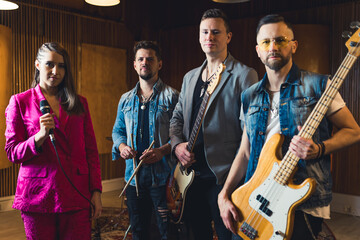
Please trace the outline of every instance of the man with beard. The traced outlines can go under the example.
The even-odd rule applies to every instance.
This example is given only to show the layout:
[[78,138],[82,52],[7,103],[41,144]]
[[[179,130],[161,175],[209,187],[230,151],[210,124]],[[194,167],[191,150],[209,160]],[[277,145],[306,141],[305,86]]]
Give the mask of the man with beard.
[[[294,38],[294,34],[291,25],[278,15],[268,15],[260,20],[257,30],[257,43],[256,50],[259,57],[266,67],[266,74],[262,80],[242,93],[242,113],[241,117],[245,123],[240,149],[236,157],[224,186],[218,197],[218,202],[224,224],[234,233],[238,230],[234,229],[234,221],[239,221],[239,214],[230,199],[231,194],[235,189],[240,180],[245,176],[245,182],[251,178],[257,166],[261,150],[267,140],[275,133],[281,133],[285,138],[283,146],[283,154],[288,149],[299,158],[298,169],[293,179],[298,184],[308,177],[314,178],[316,182],[316,188],[311,197],[298,207],[295,212],[295,218],[292,239],[311,240],[316,238],[321,229],[322,221],[330,217],[330,204],[332,197],[331,187],[330,158],[329,154],[360,141],[360,129],[338,92],[326,113],[326,117],[320,123],[312,139],[306,139],[296,135],[326,88],[328,81],[328,76],[312,73],[300,69],[292,62],[292,56],[296,51],[298,44]],[[338,131],[332,135],[331,128],[332,124]]]
[[[112,134],[113,141],[112,156],[113,160],[121,158],[125,160],[126,164],[125,175],[125,182],[129,180],[134,171],[133,157],[137,162],[142,161],[144,162],[126,190],[127,202],[133,239],[139,239],[141,240],[150,238],[150,225],[152,208],[154,208],[161,239],[167,239],[168,217],[168,213],[166,201],[166,182],[171,170],[169,165],[171,148],[169,141],[169,123],[174,109],[178,99],[178,92],[162,82],[157,72],[162,68],[162,63],[159,46],[155,42],[147,41],[142,41],[135,44],[134,49],[134,68],[139,76],[139,81],[134,88],[121,96],[118,107],[117,115]],[[154,148],[147,150],[152,141],[154,141]]]

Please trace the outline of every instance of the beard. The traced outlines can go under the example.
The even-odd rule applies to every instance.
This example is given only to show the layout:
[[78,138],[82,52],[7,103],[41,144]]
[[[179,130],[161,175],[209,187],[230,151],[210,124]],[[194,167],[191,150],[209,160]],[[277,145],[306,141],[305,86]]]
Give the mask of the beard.
[[144,70],[140,70],[138,73],[140,78],[146,81],[150,80],[152,78],[156,75],[156,71],[153,72],[151,68],[150,67],[146,67]]
[[154,75],[154,74],[150,72],[150,73],[145,74],[141,74],[139,75],[141,79],[145,80],[146,81],[150,80]]
[[[276,53],[270,53],[263,62],[266,66],[270,68],[271,70],[278,71],[284,67],[290,60],[292,55],[291,52],[288,56],[284,56],[280,54],[275,52]],[[276,57],[280,58],[280,60],[272,61],[270,63],[269,58],[272,57]]]

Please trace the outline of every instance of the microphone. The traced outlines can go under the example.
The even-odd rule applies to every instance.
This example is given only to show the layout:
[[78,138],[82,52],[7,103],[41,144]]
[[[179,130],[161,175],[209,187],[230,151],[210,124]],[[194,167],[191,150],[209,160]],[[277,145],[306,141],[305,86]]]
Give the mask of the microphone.
[[[47,101],[48,100],[41,100],[40,103],[40,111],[41,111],[43,115],[47,113],[50,113],[50,107]],[[55,142],[55,138],[53,133],[53,129],[50,129],[49,132],[50,140],[53,142]]]

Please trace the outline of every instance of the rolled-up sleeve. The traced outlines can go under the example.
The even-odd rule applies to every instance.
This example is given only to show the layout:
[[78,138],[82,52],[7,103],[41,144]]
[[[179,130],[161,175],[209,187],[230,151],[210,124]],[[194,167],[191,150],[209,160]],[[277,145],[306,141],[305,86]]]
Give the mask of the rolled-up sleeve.
[[127,143],[126,127],[125,122],[124,114],[122,110],[122,100],[119,101],[116,119],[113,127],[112,134],[113,145],[112,150],[112,160],[116,160],[120,158],[119,145],[122,143]]

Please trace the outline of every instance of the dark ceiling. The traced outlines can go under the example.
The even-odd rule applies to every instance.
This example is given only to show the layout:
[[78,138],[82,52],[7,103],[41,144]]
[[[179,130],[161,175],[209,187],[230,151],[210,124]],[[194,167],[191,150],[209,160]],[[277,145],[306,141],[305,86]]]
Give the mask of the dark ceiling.
[[286,11],[297,10],[354,1],[355,0],[252,0],[244,3],[224,4],[212,2],[211,0],[121,0],[119,5],[111,7],[100,7],[89,5],[83,0],[18,0],[24,4],[34,4],[46,7],[59,6],[65,10],[88,16],[106,19],[126,24],[129,30],[133,32],[135,37],[141,33],[142,29],[147,29],[147,31],[157,31],[198,24],[202,14],[206,9],[213,8],[222,8],[231,20],[252,17],[257,17],[271,13],[280,13]]

